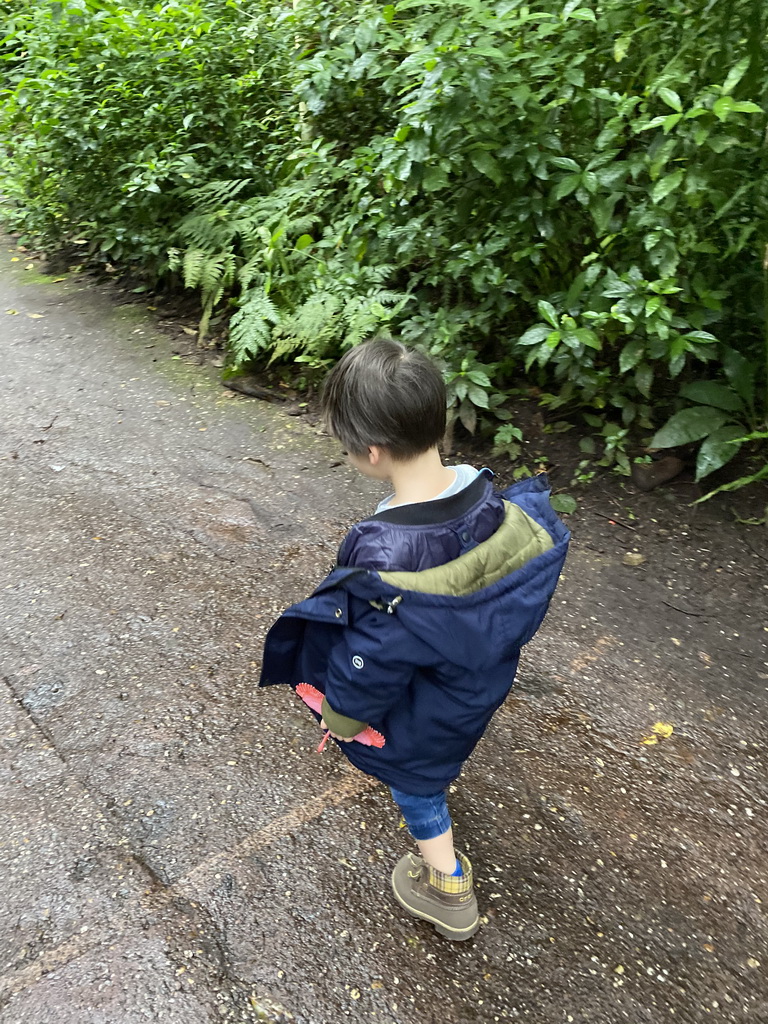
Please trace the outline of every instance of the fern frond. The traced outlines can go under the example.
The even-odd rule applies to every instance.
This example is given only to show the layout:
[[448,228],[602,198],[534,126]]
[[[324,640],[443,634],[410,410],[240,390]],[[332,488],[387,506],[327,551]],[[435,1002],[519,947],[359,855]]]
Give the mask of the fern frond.
[[300,182],[279,188],[267,196],[259,195],[243,198],[241,193],[252,182],[245,180],[211,182],[190,192],[194,208],[181,222],[178,229],[178,237],[186,243],[188,248],[201,250],[209,254],[231,249],[247,261],[265,247],[281,248],[292,245],[292,240],[313,230],[320,218],[314,210],[319,208],[320,199],[307,178]]
[[[283,340],[279,347],[281,356],[300,347],[313,355],[322,355],[329,344],[340,337],[340,319],[341,303],[338,296],[328,291],[314,293],[293,311],[290,316],[284,318],[274,334]],[[275,359],[279,357],[276,351],[272,358]]]
[[215,180],[191,190],[189,194],[195,206],[205,212],[213,212],[236,197],[249,185],[253,184],[252,179],[236,179],[234,180]]
[[269,361],[270,365],[275,362],[280,360],[293,353],[302,346],[296,337],[283,337],[276,341],[273,345]]
[[401,292],[385,289],[378,289],[367,293],[366,300],[374,301],[388,307],[396,307],[401,304],[403,305],[413,297],[409,293]]
[[260,253],[250,259],[244,265],[240,267],[236,274],[236,279],[238,284],[243,292],[247,291],[253,284],[263,284],[265,277],[263,255]]
[[203,294],[204,302],[211,295],[218,295],[214,302],[219,301],[225,289],[233,283],[236,265],[236,258],[233,252],[223,252],[212,256],[208,256],[199,269],[198,284]]
[[208,255],[204,250],[197,248],[193,248],[185,250],[182,261],[182,267],[185,287],[190,288],[194,288],[199,285],[203,271],[208,259]]
[[346,324],[345,344],[351,346],[356,345],[385,326],[390,324],[392,320],[413,297],[407,293],[372,289],[367,294],[350,297],[342,310],[342,316]]
[[231,320],[229,334],[229,346],[234,356],[235,365],[239,366],[250,357],[269,348],[272,332],[272,325],[277,325],[280,320],[280,313],[269,297],[263,291],[253,290],[247,297]]
[[389,264],[382,263],[377,265],[367,265],[361,269],[362,275],[369,284],[378,286],[388,281],[391,281],[396,272],[396,268]]
[[317,215],[308,214],[301,217],[290,219],[286,225],[286,233],[292,237],[297,237],[306,233],[311,233],[314,228],[320,219]]
[[189,247],[202,249],[208,252],[215,251],[220,251],[230,246],[234,238],[229,211],[220,210],[213,213],[193,213],[184,218],[179,225],[178,235]]
[[351,303],[347,310],[346,323],[347,327],[344,339],[345,344],[351,347],[361,343],[367,337],[375,332],[384,323],[388,323],[390,318],[386,314],[383,307],[379,306],[379,310],[386,315],[382,315],[369,304],[359,304],[355,309]]

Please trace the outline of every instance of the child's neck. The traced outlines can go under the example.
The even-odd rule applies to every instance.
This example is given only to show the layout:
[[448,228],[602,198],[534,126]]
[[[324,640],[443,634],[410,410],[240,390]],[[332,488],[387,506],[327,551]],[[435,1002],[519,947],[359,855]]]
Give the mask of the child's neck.
[[434,499],[455,481],[455,472],[443,464],[436,446],[408,461],[393,461],[391,465],[390,479],[395,491],[390,504],[395,505],[428,501]]

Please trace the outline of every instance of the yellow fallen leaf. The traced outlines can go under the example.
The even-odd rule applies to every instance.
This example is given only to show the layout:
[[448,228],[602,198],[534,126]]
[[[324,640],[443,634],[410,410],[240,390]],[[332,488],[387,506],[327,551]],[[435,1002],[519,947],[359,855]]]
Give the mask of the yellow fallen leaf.
[[14,309],[7,309],[6,312],[9,315],[19,315],[19,311]]
[[197,335],[197,330],[191,328],[186,326],[182,326],[182,331],[188,335],[193,336]]
[[45,315],[37,313],[29,313],[28,312],[27,317],[33,319],[38,319],[45,318]]
[[35,265],[34,263],[30,263],[25,266],[25,270],[30,271],[28,270],[33,270],[35,269]]
[[671,724],[663,722],[656,722],[651,729],[653,733],[662,738],[667,738],[672,735],[675,727]]
[[20,261],[21,258],[17,256],[15,256],[11,258],[11,262],[16,262]]
[[654,735],[655,736],[646,736],[642,738],[641,743],[647,745],[656,745],[659,741],[658,737]]
[[646,557],[638,552],[627,552],[622,559],[623,564],[632,567],[638,567],[646,562]]
[[371,983],[371,988],[374,990],[378,990],[383,989],[384,985],[382,981],[377,980]]

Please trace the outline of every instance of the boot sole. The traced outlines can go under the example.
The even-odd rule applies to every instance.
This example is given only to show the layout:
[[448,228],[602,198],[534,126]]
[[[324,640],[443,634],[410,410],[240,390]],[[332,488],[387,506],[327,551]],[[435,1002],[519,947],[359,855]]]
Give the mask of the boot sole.
[[479,915],[472,925],[460,929],[452,927],[441,920],[411,906],[401,897],[394,887],[394,871],[392,877],[393,883],[392,888],[393,894],[400,906],[415,918],[424,920],[434,925],[436,930],[442,937],[454,941],[465,941],[473,937],[480,927]]

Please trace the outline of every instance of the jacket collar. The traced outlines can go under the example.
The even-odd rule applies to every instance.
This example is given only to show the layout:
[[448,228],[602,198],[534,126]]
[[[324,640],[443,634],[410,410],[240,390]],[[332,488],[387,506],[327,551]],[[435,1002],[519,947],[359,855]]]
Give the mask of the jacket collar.
[[472,483],[455,494],[445,498],[399,506],[385,510],[367,518],[362,522],[383,522],[396,525],[417,526],[427,526],[450,522],[467,514],[474,506],[487,497],[493,473],[490,469],[483,468]]
[[544,527],[514,503],[505,502],[505,518],[491,537],[453,560],[442,565],[414,572],[380,571],[379,576],[383,582],[400,590],[436,595],[463,597],[490,586],[509,576],[543,553],[554,547],[553,539]]

